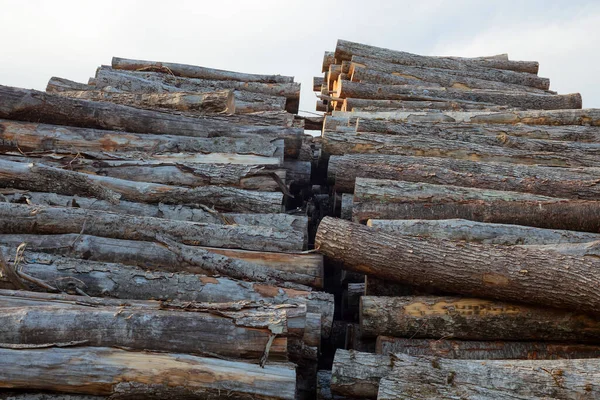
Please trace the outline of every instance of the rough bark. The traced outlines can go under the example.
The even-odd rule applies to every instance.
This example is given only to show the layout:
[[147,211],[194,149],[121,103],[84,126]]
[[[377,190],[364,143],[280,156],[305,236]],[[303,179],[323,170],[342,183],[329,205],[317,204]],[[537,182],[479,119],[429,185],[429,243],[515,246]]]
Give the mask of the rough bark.
[[283,166],[285,174],[285,182],[289,184],[293,182],[299,184],[306,184],[310,183],[311,179],[311,175],[312,165],[310,161],[288,160],[290,161],[284,161]]
[[578,93],[562,95],[542,94],[523,92],[486,90],[482,89],[469,90],[449,88],[422,88],[418,86],[390,85],[359,83],[348,81],[339,81],[335,95],[339,98],[355,98],[401,100],[462,100],[538,110],[573,109],[582,109],[582,97]]
[[266,213],[273,212],[280,212],[283,194],[275,192],[257,192],[232,187],[210,186],[191,188],[132,181],[108,177],[87,174],[46,166],[42,164],[30,164],[0,160],[0,186],[32,191],[51,192],[64,195],[79,195],[89,197],[94,197],[117,204],[120,199],[129,201],[153,204],[202,205],[216,208],[221,211],[260,212]]
[[598,199],[600,192],[599,180],[600,172],[599,168],[570,168],[548,167],[502,163],[486,163],[478,161],[458,160],[446,158],[352,154],[343,156],[333,156],[329,159],[328,172],[330,179],[334,180],[337,192],[354,192],[355,181],[357,177],[398,180],[444,185],[451,185],[477,188],[530,193],[555,197],[593,200]]
[[479,103],[464,101],[417,101],[395,100],[365,99],[345,98],[341,110],[354,112],[359,111],[380,111],[403,110],[425,111],[436,110],[459,111],[479,111],[483,110],[490,111],[501,111],[508,110],[510,107],[483,103]]
[[322,72],[324,73],[328,71],[330,65],[335,63],[335,57],[334,52],[325,51],[324,54],[322,66]]
[[576,257],[588,257],[591,259],[597,259],[600,255],[600,241],[596,240],[591,242],[581,243],[572,243],[550,244],[528,245],[522,245],[526,248],[547,251],[551,251]]
[[336,395],[362,399],[377,399],[377,393],[380,379],[386,376],[392,371],[393,363],[388,356],[337,349],[333,364],[331,382],[331,392]]
[[485,362],[474,360],[452,360],[427,357],[413,357],[402,354],[396,354],[390,358],[394,365],[393,371],[380,381],[378,399],[383,400],[412,399],[417,398],[430,400],[444,398],[477,399],[486,400],[543,399],[571,399],[594,398],[600,395],[599,376],[596,359],[568,360],[489,360]]
[[494,224],[471,221],[463,219],[431,220],[384,220],[372,219],[367,221],[367,226],[373,227],[391,233],[429,238],[471,242],[486,244],[511,245],[547,245],[576,243],[581,244],[600,240],[600,234],[563,230],[542,229],[511,224]]
[[354,199],[353,220],[365,222],[369,219],[448,219],[459,218],[481,222],[523,225],[541,228],[570,230],[599,233],[600,229],[595,217],[600,213],[600,202],[589,200],[574,200],[535,195],[525,193],[489,190],[398,181],[378,180],[357,178]]
[[343,40],[339,39],[337,43],[335,53],[335,58],[337,62],[347,60],[351,60],[353,56],[360,56],[383,60],[397,64],[408,65],[418,65],[430,67],[449,69],[468,70],[491,69],[489,68],[504,70],[516,71],[526,73],[537,74],[539,67],[539,63],[535,61],[511,61],[507,59],[495,57],[480,57],[474,58],[452,57],[438,57],[424,56],[353,42]]
[[358,133],[331,131],[325,131],[323,135],[323,149],[326,153],[334,155],[355,154],[377,154],[434,157],[481,161],[486,162],[501,162],[532,165],[542,165],[556,167],[600,167],[600,144],[590,143],[574,143],[551,141],[536,139],[519,139],[505,140],[495,137],[483,135],[455,134],[443,132],[422,135],[384,134],[365,132]]
[[120,70],[139,71],[154,71],[184,77],[217,80],[229,80],[247,82],[278,83],[291,83],[295,80],[292,76],[273,75],[253,74],[222,70],[192,65],[164,62],[138,60],[114,57],[112,59],[112,68]]
[[24,350],[0,349],[0,358],[6,362],[0,373],[0,387],[14,389],[47,390],[71,393],[106,395],[116,399],[122,398],[171,399],[191,398],[234,399],[260,398],[265,400],[276,399],[294,399],[296,379],[293,364],[267,364],[262,369],[259,365],[179,354],[166,354],[126,351],[117,349],[85,348],[57,348]]
[[341,207],[340,218],[347,220],[351,220],[352,218],[353,199],[353,195],[351,194],[345,193],[341,195]]
[[520,359],[533,360],[576,359],[589,358],[598,358],[600,354],[600,346],[577,344],[538,342],[481,341],[436,340],[430,339],[411,339],[382,336],[378,336],[376,353],[385,355],[399,353],[415,356],[427,356],[451,359],[484,360]]
[[325,81],[323,77],[313,77],[313,91],[318,92],[322,91],[321,90],[321,86],[324,82]]
[[51,77],[47,85],[46,90],[48,92],[55,93],[73,91],[96,90],[94,85],[81,83],[70,80],[64,78],[56,77]]
[[[347,221],[326,217],[321,221],[314,244],[326,258],[343,265],[345,269],[364,273],[392,281],[400,282],[422,287],[432,287],[444,292],[544,305],[560,308],[572,308],[582,312],[597,313],[600,297],[597,289],[600,284],[596,271],[597,263],[589,260],[519,247],[484,245],[431,239],[424,240],[419,238],[390,234]],[[574,287],[578,288],[577,292],[572,292]]]
[[52,394],[44,393],[14,392],[9,391],[0,391],[0,399],[3,400],[104,400],[109,399],[105,396],[81,395]]

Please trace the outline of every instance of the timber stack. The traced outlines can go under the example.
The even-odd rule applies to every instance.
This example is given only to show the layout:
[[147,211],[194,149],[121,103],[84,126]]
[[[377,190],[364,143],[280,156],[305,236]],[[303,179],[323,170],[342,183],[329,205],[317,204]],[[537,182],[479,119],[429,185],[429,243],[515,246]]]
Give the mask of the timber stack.
[[300,86],[289,76],[247,74],[179,64],[113,58],[111,67],[101,66],[87,84],[52,77],[45,92],[0,86],[0,215],[0,320],[0,399],[79,399],[130,398],[290,399],[314,397],[321,339],[330,336],[334,310],[334,296],[324,292],[323,256],[307,251],[312,244],[312,217],[305,214],[313,194],[311,171],[320,150],[303,128],[312,121],[297,116]]
[[321,76],[313,79],[318,98],[317,109],[326,112],[321,138],[322,156],[332,190],[335,217],[321,220],[314,245],[325,257],[326,266],[336,270],[336,318],[332,332],[340,339],[331,370],[318,371],[318,399],[545,399],[600,398],[600,283],[598,253],[600,246],[600,110],[582,108],[581,95],[550,92],[549,80],[538,76],[538,62],[510,60],[507,55],[473,58],[424,56],[340,40],[334,52],[325,53]]

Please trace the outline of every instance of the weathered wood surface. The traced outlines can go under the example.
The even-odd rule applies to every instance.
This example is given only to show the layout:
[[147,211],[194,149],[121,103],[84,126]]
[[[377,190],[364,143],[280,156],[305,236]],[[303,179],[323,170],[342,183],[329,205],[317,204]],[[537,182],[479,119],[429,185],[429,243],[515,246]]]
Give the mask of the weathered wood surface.
[[124,398],[170,399],[193,398],[235,399],[259,398],[267,400],[274,399],[295,399],[296,374],[293,365],[268,363],[263,368],[259,365],[179,354],[165,354],[141,352],[131,352],[117,349],[85,348],[59,348],[20,350],[0,349],[0,359],[4,360],[5,366],[0,373],[0,387],[14,389],[47,390],[71,393],[105,395],[115,399]]
[[346,396],[350,398],[369,399],[377,399],[377,394],[379,386],[379,380],[391,373],[394,364],[390,360],[389,356],[365,353],[350,350],[336,349],[332,370],[331,385],[331,392],[336,395]]
[[328,171],[329,177],[335,184],[336,192],[353,192],[357,177],[398,180],[444,185],[452,185],[485,189],[521,192],[565,198],[597,200],[600,195],[600,187],[598,183],[600,172],[599,168],[571,168],[549,167],[503,163],[488,163],[471,160],[459,160],[448,158],[352,154],[343,156],[333,156],[329,158]]
[[355,154],[377,154],[434,157],[481,161],[486,162],[503,162],[532,165],[541,165],[557,167],[600,167],[600,144],[592,143],[575,143],[534,139],[517,139],[507,140],[503,138],[484,135],[457,134],[445,132],[433,132],[429,134],[382,134],[366,132],[355,133],[350,132],[328,131],[323,132],[323,149],[326,153],[334,155]]
[[529,93],[530,92],[500,91],[480,89],[467,90],[461,89],[411,86],[405,85],[390,85],[363,83],[348,81],[338,81],[335,97],[342,98],[382,99],[397,100],[463,100],[537,110],[582,109],[582,99],[579,93],[560,95]]
[[598,358],[600,354],[600,346],[566,343],[503,341],[469,341],[422,339],[412,339],[382,336],[378,336],[376,344],[377,354],[389,355],[390,354],[401,353],[413,356],[426,356],[453,359],[486,360],[528,359],[533,360],[564,359]]
[[289,160],[283,162],[283,167],[285,174],[285,182],[290,183],[294,182],[298,184],[307,184],[311,182],[312,163],[309,161]]
[[290,76],[243,73],[237,72],[210,68],[199,66],[184,64],[130,59],[117,57],[113,57],[111,65],[113,69],[135,71],[154,71],[178,76],[203,79],[220,80],[230,80],[246,82],[279,83],[292,83],[295,79]]
[[448,219],[459,218],[481,222],[523,225],[541,228],[571,230],[598,233],[600,229],[596,216],[600,213],[600,202],[591,200],[575,200],[536,195],[525,193],[490,190],[397,181],[357,178],[354,197],[353,220],[365,222],[369,219]]
[[[95,90],[95,86],[88,84],[81,83],[73,81],[68,79],[57,77],[51,77],[47,85],[46,91],[52,93],[66,92],[70,91],[74,91]],[[115,89],[114,92],[120,92]]]
[[[408,285],[395,282],[391,282],[384,279],[381,279],[371,275],[365,275],[365,296],[392,296],[390,297],[415,295],[423,289],[417,288]],[[424,291],[428,291],[427,287]]]
[[463,101],[418,101],[396,100],[364,99],[344,98],[341,111],[380,111],[403,110],[426,111],[434,110],[457,111],[478,111],[482,110],[493,111],[503,111],[510,108],[506,106],[500,106],[492,104]]
[[[582,259],[545,251],[532,250],[521,247],[499,246],[455,242],[444,240],[424,239],[386,233],[368,227],[338,219],[327,217],[320,222],[314,245],[327,259],[341,264],[346,269],[363,273],[389,280],[424,287],[430,286],[444,292],[544,305],[560,308],[569,308],[584,312],[597,313],[600,300],[597,288],[600,283],[596,271],[598,266],[595,260]],[[577,293],[573,292],[572,287],[578,287]]]
[[0,399],[3,400],[105,400],[109,397],[104,396],[82,395],[52,394],[46,393],[30,393],[25,391],[21,392],[7,391],[0,391]]
[[526,248],[544,251],[551,251],[576,257],[588,257],[591,259],[597,259],[600,255],[600,241],[596,240],[595,241],[580,243],[543,244],[535,245],[522,245]]
[[373,338],[382,335],[409,338],[453,339],[474,340],[543,341],[600,343],[600,323],[597,319],[574,310],[561,310],[552,308],[466,297],[446,296],[413,296],[391,297],[362,296],[360,307],[360,325],[363,336]]
[[353,56],[360,56],[383,60],[398,64],[407,65],[416,65],[439,68],[463,70],[480,69],[487,69],[491,68],[496,69],[516,71],[526,73],[537,74],[539,67],[539,63],[535,61],[511,61],[507,59],[496,57],[479,57],[475,58],[453,57],[437,57],[425,56],[368,45],[339,39],[337,42],[335,53],[335,58],[337,62],[347,60],[351,60]]
[[422,220],[418,219],[410,220],[385,220],[371,219],[367,221],[367,226],[373,227],[386,232],[427,238],[442,239],[471,242],[486,244],[511,245],[552,245],[557,244],[584,243],[600,240],[600,233],[576,232],[578,231],[543,229],[511,224],[500,224],[484,223],[462,219]]
[[334,52],[325,51],[324,54],[322,66],[322,72],[324,73],[328,71],[330,65],[335,63],[335,57]]
[[41,164],[31,164],[0,160],[0,186],[32,191],[51,192],[64,195],[79,195],[89,197],[94,197],[117,204],[120,199],[129,201],[153,204],[161,203],[194,206],[202,205],[215,208],[221,211],[256,212],[280,212],[283,198],[282,193],[251,191],[232,187],[206,186],[190,188],[152,183],[138,182],[108,177],[87,174],[51,167]]
[[380,381],[378,399],[383,400],[411,399],[416,398],[430,400],[444,398],[479,399],[483,400],[534,399],[571,399],[594,398],[600,395],[598,359],[562,360],[489,360],[485,362],[474,360],[459,360],[439,359],[428,357],[413,357],[402,354],[396,354],[388,361],[394,363],[393,371]]
[[402,65],[365,57],[357,56],[353,56],[350,71],[351,74],[364,69],[402,78],[433,82],[447,86],[451,86],[456,83],[461,83],[468,82],[472,85],[483,85],[487,83],[490,89],[495,89],[501,86],[508,87],[530,88],[540,90],[548,90],[550,85],[549,79],[530,74],[522,74],[496,69],[476,69],[464,70],[437,68],[420,65]]

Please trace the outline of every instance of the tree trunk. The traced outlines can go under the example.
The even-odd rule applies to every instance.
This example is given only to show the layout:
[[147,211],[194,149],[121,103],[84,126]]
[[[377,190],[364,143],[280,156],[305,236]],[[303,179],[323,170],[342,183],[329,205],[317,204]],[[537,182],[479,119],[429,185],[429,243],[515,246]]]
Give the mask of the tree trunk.
[[354,197],[353,220],[359,222],[365,222],[369,219],[449,219],[458,218],[482,222],[523,225],[541,228],[571,230],[598,233],[600,229],[600,221],[595,218],[600,215],[600,202],[589,200],[571,200],[521,193],[416,183],[358,178]]
[[403,65],[415,65],[438,68],[464,70],[497,69],[515,71],[524,73],[537,74],[539,67],[539,63],[535,61],[510,61],[506,59],[494,57],[480,57],[474,58],[452,57],[438,57],[424,56],[353,42],[343,40],[339,39],[337,43],[335,53],[335,58],[337,62],[348,60],[352,60],[354,56],[359,56],[382,60]]
[[[325,131],[323,135],[323,149],[326,153],[334,155],[355,154],[377,154],[434,157],[473,160],[485,162],[503,162],[532,165],[541,165],[557,167],[600,167],[600,144],[570,143],[532,139],[514,139],[507,141],[499,138],[483,135],[467,135],[449,133],[402,135],[379,134],[366,132],[360,133]],[[518,148],[513,148],[514,142],[518,142]]]
[[235,399],[260,398],[265,400],[278,399],[294,400],[296,379],[294,366],[289,364],[268,364],[263,367],[248,363],[199,357],[190,355],[138,352],[132,352],[118,349],[84,348],[59,348],[20,350],[0,349],[0,357],[6,365],[0,372],[0,387],[13,389],[44,390],[72,393],[105,395],[115,399],[135,398],[156,399],[206,398],[217,399]]
[[482,341],[437,340],[429,339],[413,339],[379,336],[377,340],[377,354],[385,355],[399,353],[415,356],[426,356],[450,359],[475,360],[501,360],[514,359],[539,360],[598,358],[600,354],[600,346],[562,343],[532,342]]
[[566,141],[596,143],[600,143],[600,131],[599,127],[581,126],[548,126],[516,124],[512,125],[475,124],[465,123],[392,123],[376,120],[363,119],[358,122],[356,128],[356,132],[371,132],[406,135],[432,135],[441,137],[450,136],[458,136],[462,138],[487,136],[496,138],[500,141],[505,142],[505,145],[522,149],[523,142],[518,139],[539,139],[553,141]]
[[293,83],[294,78],[290,76],[250,74],[216,69],[192,65],[163,62],[149,61],[112,57],[112,68],[119,70],[140,71],[150,71],[159,72],[184,77],[217,80],[227,80],[247,82],[276,83]]
[[464,101],[417,101],[395,100],[363,99],[349,98],[345,98],[342,107],[342,111],[381,111],[404,110],[426,111],[435,110],[458,111],[479,111],[483,110],[494,111],[502,111],[510,109],[506,106],[501,106],[484,103],[479,103]]
[[568,244],[585,244],[589,242],[600,240],[600,234],[563,230],[542,229],[511,224],[496,224],[484,223],[461,219],[431,220],[387,220],[369,219],[366,225],[390,233],[429,238],[471,242],[485,244],[510,245],[545,245]]
[[492,400],[539,399],[572,399],[595,398],[600,396],[599,374],[596,359],[566,360],[490,360],[483,362],[476,360],[453,360],[424,357],[413,357],[402,354],[397,354],[392,357],[394,365],[393,371],[380,381],[378,399],[383,400],[416,398],[429,400],[450,398]]
[[550,83],[549,79],[530,74],[521,74],[495,69],[472,69],[466,70],[435,68],[422,65],[402,65],[360,56],[353,56],[350,73],[355,74],[359,71],[377,72],[380,76],[397,77],[432,82],[450,87],[457,83],[470,87],[488,84],[487,88],[492,89],[502,87],[512,87],[535,89],[544,91],[549,89]]
[[[516,247],[472,244],[388,234],[368,227],[342,220],[326,217],[320,223],[315,241],[315,247],[330,260],[342,264],[345,269],[364,273],[387,280],[405,283],[419,287],[432,287],[444,292],[545,305],[560,308],[574,308],[582,312],[598,313],[600,295],[597,290],[600,280],[596,274],[597,266],[593,261],[552,253]],[[578,290],[573,292],[575,286]]]
[[377,399],[377,394],[380,380],[392,371],[393,363],[388,356],[337,349],[335,353],[332,370],[331,385],[331,392],[336,395],[344,396],[352,398],[365,399]]
[[0,160],[0,186],[32,191],[53,192],[64,195],[79,195],[93,197],[113,203],[117,203],[121,199],[130,201],[154,204],[160,203],[197,206],[201,204],[205,206],[213,207],[221,211],[258,212],[280,212],[283,196],[280,192],[258,192],[229,187],[209,186],[192,188],[131,181],[121,179],[85,174],[46,166],[42,164],[29,164]]
[[572,109],[582,109],[582,99],[579,93],[560,95],[551,95],[522,92],[486,90],[481,89],[473,90],[446,88],[422,88],[418,86],[386,85],[340,81],[334,97],[343,98],[386,99],[393,100],[443,100],[463,100],[539,110]]
[[342,156],[333,156],[329,159],[328,172],[330,179],[335,181],[335,189],[339,192],[354,192],[356,177],[398,180],[444,185],[452,185],[485,189],[522,192],[556,197],[595,200],[600,196],[600,188],[597,183],[600,178],[600,168],[564,168],[502,163],[486,163],[478,161],[460,160],[449,158],[420,157],[353,154]]

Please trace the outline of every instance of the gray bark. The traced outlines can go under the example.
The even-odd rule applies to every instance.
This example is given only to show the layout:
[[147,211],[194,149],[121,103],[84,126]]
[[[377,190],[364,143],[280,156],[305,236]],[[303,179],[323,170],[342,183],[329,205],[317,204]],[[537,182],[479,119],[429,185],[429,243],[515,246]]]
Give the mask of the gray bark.
[[426,111],[436,110],[453,111],[479,111],[483,110],[492,111],[502,111],[510,109],[509,107],[490,104],[464,101],[417,101],[395,100],[365,99],[345,98],[342,107],[342,111],[382,111],[403,110]]
[[324,82],[324,78],[322,77],[313,77],[313,91],[318,92],[322,91],[321,90],[321,86]]
[[388,356],[337,349],[335,353],[332,370],[331,385],[332,394],[344,396],[351,398],[368,399],[377,399],[377,393],[379,386],[379,381],[386,376],[392,371],[393,364]]
[[325,51],[324,54],[322,66],[322,72],[324,73],[328,71],[330,65],[335,63],[335,59],[334,52]]

